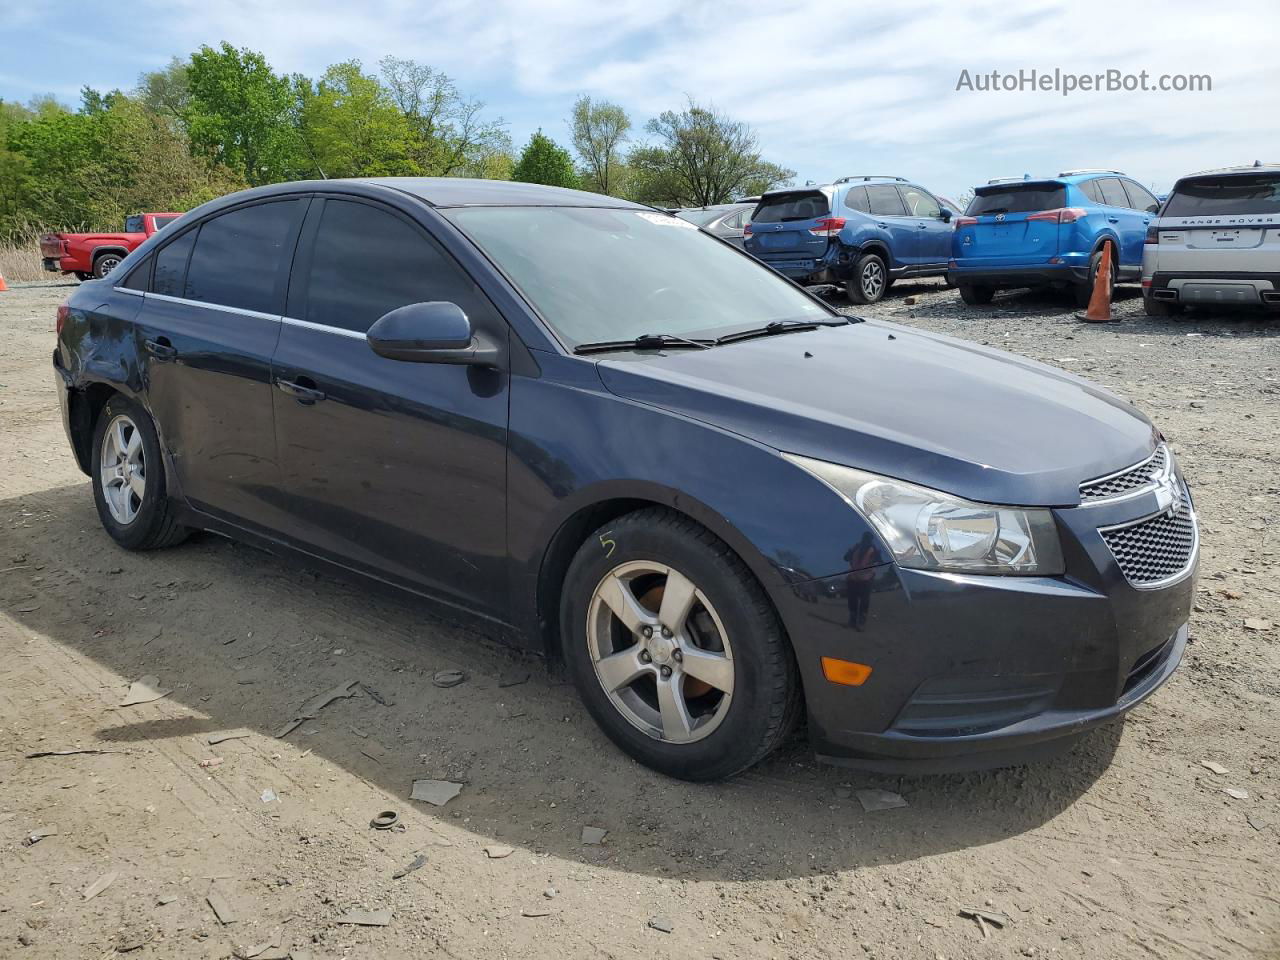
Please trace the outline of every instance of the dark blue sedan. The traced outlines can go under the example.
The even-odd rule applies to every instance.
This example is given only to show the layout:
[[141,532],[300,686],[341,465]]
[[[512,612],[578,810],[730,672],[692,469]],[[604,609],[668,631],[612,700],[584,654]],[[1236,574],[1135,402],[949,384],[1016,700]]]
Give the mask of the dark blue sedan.
[[196,209],[131,253],[108,278],[83,284],[60,310],[54,362],[67,432],[107,533],[127,550],[170,546],[205,528],[397,585],[483,622],[494,632],[564,663],[598,724],[626,752],[664,773],[700,781],[730,776],[766,756],[803,720],[820,756],[875,768],[939,770],[1020,762],[1067,746],[1089,729],[1124,713],[1169,679],[1185,646],[1199,544],[1193,503],[1170,450],[1150,422],[1127,403],[1075,377],[993,349],[839,314],[746,254],[677,218],[609,197],[530,185],[449,178],[290,183],[233,194]]

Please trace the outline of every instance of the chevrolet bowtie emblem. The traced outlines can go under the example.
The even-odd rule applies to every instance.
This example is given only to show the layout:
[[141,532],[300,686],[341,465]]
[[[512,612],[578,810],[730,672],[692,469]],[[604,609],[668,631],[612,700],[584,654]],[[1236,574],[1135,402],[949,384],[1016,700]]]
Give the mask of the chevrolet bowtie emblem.
[[1172,475],[1159,481],[1155,489],[1158,509],[1171,515],[1176,512],[1180,503],[1180,496],[1177,486],[1177,481]]

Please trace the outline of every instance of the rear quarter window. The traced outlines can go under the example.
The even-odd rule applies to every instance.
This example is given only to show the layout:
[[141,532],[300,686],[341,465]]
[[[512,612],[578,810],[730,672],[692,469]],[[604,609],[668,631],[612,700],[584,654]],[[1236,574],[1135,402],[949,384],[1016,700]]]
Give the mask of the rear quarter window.
[[1163,217],[1180,217],[1270,214],[1280,216],[1280,174],[1266,174],[1197,179],[1177,184],[1162,213]]
[[859,186],[849,189],[845,197],[845,205],[849,208],[856,211],[864,213],[870,213],[869,201],[864,187]]
[[800,193],[790,193],[776,196],[764,197],[751,220],[755,223],[767,223],[810,220],[830,214],[828,198],[820,190]]
[[1124,208],[1129,206],[1129,201],[1120,180],[1116,178],[1103,178],[1098,182],[1105,205]]
[[1015,185],[979,188],[966,213],[971,216],[993,213],[1023,213],[1057,209],[1066,205],[1066,185],[1038,185]]
[[169,296],[182,297],[184,293],[187,267],[197,234],[197,230],[188,230],[160,249],[155,256],[155,265],[151,288],[151,292]]

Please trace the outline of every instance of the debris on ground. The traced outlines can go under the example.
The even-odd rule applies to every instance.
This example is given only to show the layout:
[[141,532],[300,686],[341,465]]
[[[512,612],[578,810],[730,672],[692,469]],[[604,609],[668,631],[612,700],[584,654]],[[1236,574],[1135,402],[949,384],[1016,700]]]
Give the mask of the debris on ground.
[[120,705],[122,707],[152,702],[169,695],[173,690],[161,688],[159,679],[152,675],[146,675],[133,682]]
[[513,847],[502,845],[489,845],[483,849],[489,859],[502,859],[510,856],[514,851]]
[[220,765],[225,761],[220,757],[204,758],[197,763],[199,767],[208,769],[216,767]]
[[463,787],[461,783],[438,780],[421,779],[413,781],[410,799],[427,802],[441,807],[460,794]]
[[855,791],[857,797],[865,812],[873,812],[904,807],[908,806],[906,799],[896,792],[880,789],[860,789]]
[[164,895],[158,898],[156,902],[157,906],[161,907],[169,905],[177,901],[179,898],[175,895],[169,894],[171,895]]
[[265,788],[260,797],[262,803],[278,802],[279,798],[273,789],[269,788]]
[[398,812],[391,810],[379,812],[370,822],[370,827],[376,830],[389,830],[395,826],[399,821],[399,816]]
[[207,744],[211,746],[230,740],[246,738],[251,735],[251,731],[243,728],[232,730],[219,732],[209,735],[207,739]]
[[524,684],[529,680],[531,675],[529,671],[521,669],[504,670],[499,676],[498,683],[498,688],[505,688]]
[[989,925],[999,928],[1003,928],[1011,924],[1012,920],[1006,914],[975,908],[962,908],[958,911],[960,916],[973,919],[980,929],[984,939],[988,939],[990,935]]
[[551,911],[543,907],[527,907],[522,909],[521,916],[528,918],[534,918],[545,917],[551,915]]
[[369,697],[381,706],[394,706],[394,702],[387,699],[377,690],[361,680],[358,685]]
[[239,914],[234,910],[224,896],[218,890],[211,890],[206,897],[206,901],[221,924],[226,925],[238,922],[240,918]]
[[277,956],[287,958],[290,954],[286,951],[279,951],[278,941],[270,941],[248,946],[236,946],[232,948],[233,956],[240,960],[267,960],[271,957]]
[[1271,629],[1272,625],[1270,621],[1262,618],[1245,618],[1243,624],[1245,630],[1258,631],[1267,631]]
[[1238,788],[1229,787],[1224,789],[1223,792],[1234,799],[1241,800],[1245,800],[1249,799],[1250,794],[1246,790]]
[[274,735],[275,739],[282,739],[299,727],[305,720],[297,717],[285,723],[282,727],[278,729]]
[[1214,761],[1206,760],[1201,760],[1200,765],[1214,773],[1220,775],[1224,775],[1228,773],[1228,768]]
[[497,712],[500,719],[507,720],[520,718],[526,716],[526,712],[517,708],[512,707],[504,703],[497,704]]
[[59,756],[88,755],[95,755],[121,752],[92,748],[80,748],[63,750],[41,751],[25,754],[26,759],[34,759]]
[[109,887],[118,878],[118,873],[113,871],[103,875],[87,887],[83,892],[83,900],[87,901],[92,899]]
[[366,926],[386,926],[391,922],[392,912],[389,908],[374,910],[368,910],[360,908],[355,908],[350,910],[336,921],[340,924]]
[[592,845],[597,845],[602,843],[608,832],[606,829],[594,826],[583,826],[581,833],[581,843]]
[[23,845],[28,846],[34,845],[43,839],[58,834],[58,829],[55,825],[33,829],[23,840]]
[[649,919],[647,923],[648,927],[657,931],[668,934],[672,933],[674,928],[672,922],[664,917],[657,916]]
[[456,686],[465,681],[466,675],[464,671],[460,670],[442,670],[434,673],[432,677],[432,682],[435,686],[443,688],[448,688]]
[[393,880],[401,879],[421,868],[427,863],[427,857],[422,854],[418,854],[409,864],[397,871],[392,876]]
[[318,716],[320,711],[336,700],[354,697],[357,693],[356,688],[360,682],[356,680],[350,680],[338,685],[330,690],[316,695],[304,702],[295,715],[293,719],[302,720],[313,719]]

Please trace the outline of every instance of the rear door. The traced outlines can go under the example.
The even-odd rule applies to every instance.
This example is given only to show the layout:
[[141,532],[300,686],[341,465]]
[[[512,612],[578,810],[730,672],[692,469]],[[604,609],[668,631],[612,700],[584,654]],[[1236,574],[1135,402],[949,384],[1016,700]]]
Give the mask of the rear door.
[[1158,237],[1158,269],[1160,273],[1177,272],[1280,273],[1280,173],[1203,176],[1179,182],[1160,214]]
[[911,216],[901,195],[894,184],[868,184],[865,188],[868,200],[869,213],[878,227],[887,232],[892,262],[888,265],[891,269],[904,266],[917,266],[921,263],[922,247],[919,225],[916,218]]
[[1062,183],[1047,181],[1022,181],[1013,183],[985,185],[977,188],[965,216],[955,227],[955,248],[968,266],[1031,266],[1045,263],[1059,251],[1059,211],[1066,204],[1066,189]]
[[917,226],[918,248],[918,263],[922,266],[944,266],[950,257],[953,229],[952,223],[941,220],[941,207],[937,199],[923,189],[913,185],[900,185],[898,189],[909,216]]
[[145,365],[146,399],[171,462],[178,491],[196,508],[233,521],[273,528],[278,518],[273,496],[279,481],[271,413],[270,361],[278,339],[289,263],[309,198],[288,198],[250,204],[216,215],[180,233],[156,250],[151,278],[135,328]]
[[315,203],[303,231],[289,292],[288,311],[272,367],[276,439],[283,476],[281,502],[288,515],[287,535],[306,548],[465,607],[504,616],[506,609],[505,463],[509,389],[507,372],[468,366],[394,361],[373,353],[364,333],[384,313],[411,302],[446,301],[458,304],[477,328],[506,344],[510,329],[474,282],[425,229],[398,210],[364,199],[331,197]]
[[765,195],[750,218],[752,233],[746,244],[747,250],[766,262],[779,268],[790,268],[797,272],[811,272],[827,250],[830,241],[825,232],[813,232],[821,229],[817,222],[831,214],[829,197],[821,190],[797,190]]

